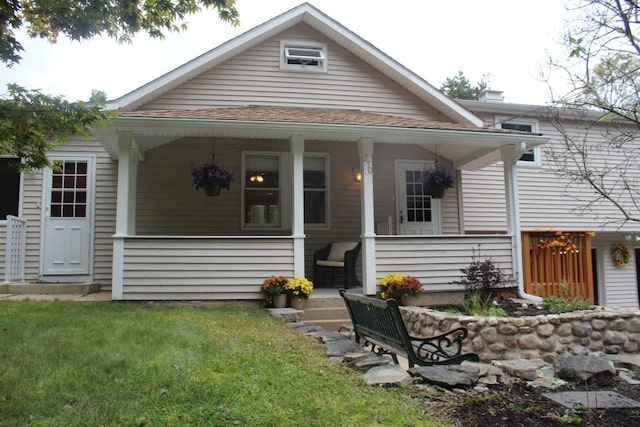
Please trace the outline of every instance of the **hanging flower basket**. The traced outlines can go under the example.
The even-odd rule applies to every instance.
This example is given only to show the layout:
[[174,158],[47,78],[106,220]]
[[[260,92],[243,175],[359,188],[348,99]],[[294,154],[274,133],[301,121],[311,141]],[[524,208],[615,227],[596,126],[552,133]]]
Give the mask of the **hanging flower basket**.
[[443,198],[445,190],[454,186],[455,180],[455,176],[453,170],[440,165],[440,163],[436,161],[434,167],[427,169],[422,172],[422,177],[425,193],[430,195],[433,199],[439,199]]
[[191,176],[196,190],[204,188],[206,196],[218,196],[223,188],[230,190],[230,184],[234,179],[231,172],[212,162],[198,167],[192,167]]

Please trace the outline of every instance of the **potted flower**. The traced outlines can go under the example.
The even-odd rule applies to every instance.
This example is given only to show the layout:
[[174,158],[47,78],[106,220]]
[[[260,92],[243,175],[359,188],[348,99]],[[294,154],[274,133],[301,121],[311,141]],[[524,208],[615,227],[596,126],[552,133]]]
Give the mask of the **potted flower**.
[[381,293],[380,295],[382,299],[393,299],[405,305],[409,305],[407,303],[408,297],[413,297],[414,300],[416,296],[421,290],[422,286],[420,280],[412,276],[404,275],[397,273],[392,273],[383,277],[380,281]]
[[306,300],[310,297],[313,291],[313,283],[305,278],[295,278],[288,281],[284,288],[286,292],[289,296],[292,307],[298,309],[302,309]]
[[213,162],[197,167],[192,167],[191,176],[192,174],[193,184],[196,189],[204,188],[207,196],[218,196],[222,188],[230,190],[230,184],[234,179],[231,172],[230,172]]
[[288,281],[288,279],[283,276],[277,276],[273,275],[266,279],[265,279],[261,287],[261,291],[266,295],[267,304],[271,306],[272,305],[276,308],[282,308],[286,307],[286,301],[287,295],[285,292],[285,287]]
[[442,166],[439,162],[435,162],[435,167],[424,170],[422,174],[423,183],[425,187],[425,191],[433,198],[438,199],[443,197],[445,190],[454,186],[455,180],[454,171],[446,167]]

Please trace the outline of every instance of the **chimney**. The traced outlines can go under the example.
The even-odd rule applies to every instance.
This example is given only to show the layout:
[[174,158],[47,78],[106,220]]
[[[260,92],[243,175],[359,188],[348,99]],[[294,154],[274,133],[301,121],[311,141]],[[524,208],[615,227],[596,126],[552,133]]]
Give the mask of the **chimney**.
[[503,93],[502,91],[487,89],[486,89],[478,95],[478,100],[484,102],[502,102],[504,98]]

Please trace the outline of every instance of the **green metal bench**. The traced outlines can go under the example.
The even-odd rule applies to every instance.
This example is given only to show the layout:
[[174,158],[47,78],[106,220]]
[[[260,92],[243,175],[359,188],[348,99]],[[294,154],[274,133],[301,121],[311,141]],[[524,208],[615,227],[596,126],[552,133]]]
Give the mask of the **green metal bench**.
[[468,330],[462,327],[453,329],[440,335],[428,337],[420,337],[412,336],[408,333],[397,302],[393,300],[385,300],[352,294],[343,289],[340,293],[344,300],[352,321],[356,342],[361,343],[365,346],[371,346],[371,350],[377,354],[389,354],[398,365],[398,355],[408,358],[409,368],[418,365],[423,366],[447,364],[458,364],[465,360],[479,363],[479,356],[474,353],[462,354],[462,345],[468,334]]

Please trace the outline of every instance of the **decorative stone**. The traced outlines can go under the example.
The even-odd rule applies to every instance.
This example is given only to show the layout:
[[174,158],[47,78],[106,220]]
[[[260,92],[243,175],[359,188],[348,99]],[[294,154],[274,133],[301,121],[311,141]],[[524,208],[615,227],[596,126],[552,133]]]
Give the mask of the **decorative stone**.
[[530,380],[534,380],[537,378],[544,376],[543,373],[547,372],[551,369],[551,365],[540,359],[517,359],[515,360],[510,360],[494,361],[493,364],[503,370],[506,374]]
[[621,344],[625,342],[627,340],[625,335],[619,332],[608,330],[607,330],[604,335],[603,340],[605,344]]
[[488,346],[489,350],[490,350],[495,353],[500,353],[507,350],[507,347],[503,344],[498,342]]
[[546,339],[540,341],[538,348],[544,352],[553,352],[557,344],[556,344],[555,340],[551,339]]
[[640,331],[640,319],[638,318],[634,318],[630,320],[629,321],[627,325],[627,330],[632,333],[639,333]]
[[638,352],[639,347],[638,344],[639,343],[633,342],[628,341],[624,343],[622,347],[623,351],[629,353],[634,353]]
[[538,349],[540,342],[540,340],[536,334],[528,334],[520,336],[517,340],[518,347],[522,349]]
[[607,325],[607,323],[605,320],[599,319],[592,319],[591,322],[592,329],[598,331],[605,329]]
[[555,328],[553,325],[549,324],[541,324],[536,327],[536,331],[539,336],[544,337],[550,337],[554,332]]
[[623,331],[627,329],[627,321],[623,319],[615,319],[610,322],[608,326],[608,329],[614,331]]
[[555,370],[558,377],[569,380],[576,379],[587,380],[594,377],[611,377],[615,375],[616,371],[612,364],[603,358],[587,355],[580,355],[572,356],[566,355],[557,359],[554,365]]
[[491,344],[496,342],[498,338],[498,336],[496,328],[492,327],[488,328],[485,328],[480,334],[485,341],[486,343]]
[[471,366],[451,365],[435,365],[433,366],[423,366],[410,368],[408,372],[414,376],[420,376],[424,382],[438,385],[447,388],[465,388],[473,386],[479,380],[479,369]]
[[592,331],[592,330],[590,326],[582,322],[573,322],[572,325],[572,334],[578,337],[586,337],[590,335]]
[[556,333],[561,336],[565,337],[571,335],[572,333],[572,325],[569,323],[563,323],[565,324],[560,324],[556,329]]
[[509,323],[504,323],[499,326],[498,330],[499,330],[500,334],[505,335],[514,335],[518,332],[518,328],[515,326]]
[[413,379],[403,368],[398,365],[390,365],[386,366],[376,366],[365,373],[364,378],[367,384],[372,385],[389,385],[403,387],[413,383]]

